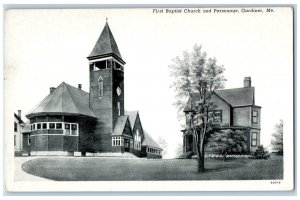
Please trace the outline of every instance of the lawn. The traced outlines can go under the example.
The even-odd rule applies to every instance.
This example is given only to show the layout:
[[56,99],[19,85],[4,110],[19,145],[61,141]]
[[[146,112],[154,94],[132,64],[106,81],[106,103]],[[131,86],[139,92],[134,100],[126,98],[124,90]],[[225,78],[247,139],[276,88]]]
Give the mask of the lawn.
[[168,160],[127,159],[106,158],[94,157],[60,157],[38,158],[25,162],[22,167],[25,172],[38,176],[59,181],[106,181],[129,180],[266,180],[283,179],[283,160],[281,156],[273,156],[267,160],[240,159],[230,160],[224,162],[220,160],[208,159],[205,162],[206,172],[199,174],[197,171],[197,163],[195,159],[183,160],[172,159]]

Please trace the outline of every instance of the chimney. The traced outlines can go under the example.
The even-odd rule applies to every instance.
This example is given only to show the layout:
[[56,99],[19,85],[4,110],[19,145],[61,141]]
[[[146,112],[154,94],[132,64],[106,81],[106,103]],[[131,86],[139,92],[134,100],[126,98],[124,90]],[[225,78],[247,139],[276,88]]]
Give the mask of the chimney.
[[18,110],[18,115],[21,119],[21,110]]
[[78,87],[81,91],[82,87],[82,84],[78,84]]
[[54,87],[50,87],[50,93],[51,93],[57,88]]
[[251,87],[251,77],[245,77],[244,80],[244,87],[246,88],[247,87]]

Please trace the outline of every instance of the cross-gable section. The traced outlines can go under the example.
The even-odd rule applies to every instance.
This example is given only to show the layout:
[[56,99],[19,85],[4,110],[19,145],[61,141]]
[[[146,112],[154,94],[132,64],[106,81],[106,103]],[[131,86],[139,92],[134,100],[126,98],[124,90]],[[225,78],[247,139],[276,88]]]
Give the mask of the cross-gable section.
[[144,136],[143,129],[140,118],[138,111],[126,111],[125,114],[128,115],[130,122],[133,135],[133,136],[137,133],[135,132],[139,132],[139,134],[141,138],[142,142],[144,140]]
[[112,136],[124,136],[133,137],[133,136],[130,123],[128,116],[124,115],[126,116],[119,116],[116,124],[113,131]]

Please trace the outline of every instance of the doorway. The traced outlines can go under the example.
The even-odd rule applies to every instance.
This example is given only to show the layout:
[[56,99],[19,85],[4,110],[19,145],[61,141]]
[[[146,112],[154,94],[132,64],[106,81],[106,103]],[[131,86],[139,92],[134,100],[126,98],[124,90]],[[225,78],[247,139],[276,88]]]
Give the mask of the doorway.
[[124,151],[126,152],[130,152],[130,140],[128,139],[124,139]]

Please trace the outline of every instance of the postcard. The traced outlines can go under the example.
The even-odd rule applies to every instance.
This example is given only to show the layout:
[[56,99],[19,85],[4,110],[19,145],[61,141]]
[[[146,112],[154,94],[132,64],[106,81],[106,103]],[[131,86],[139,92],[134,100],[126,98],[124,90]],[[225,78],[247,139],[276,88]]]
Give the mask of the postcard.
[[291,191],[294,187],[294,64],[294,7],[226,7],[222,6],[208,7],[180,7],[76,9],[4,9],[4,151],[5,189],[11,192],[69,191],[73,192],[106,191]]

